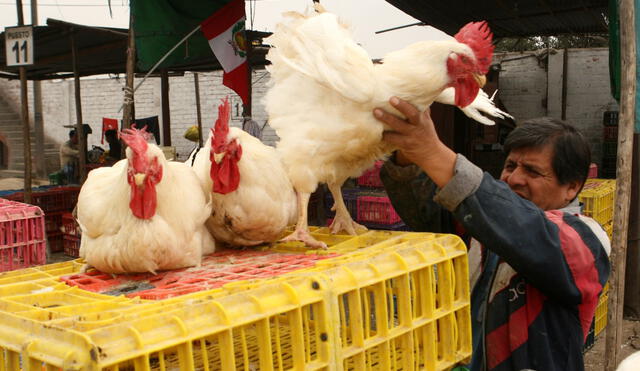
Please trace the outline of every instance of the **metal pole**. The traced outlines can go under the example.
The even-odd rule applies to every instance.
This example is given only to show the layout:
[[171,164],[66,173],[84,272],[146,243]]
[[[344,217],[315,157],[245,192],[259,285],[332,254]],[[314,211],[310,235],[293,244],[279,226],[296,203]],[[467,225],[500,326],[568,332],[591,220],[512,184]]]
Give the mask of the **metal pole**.
[[199,83],[199,77],[197,72],[195,72],[194,75],[195,94],[196,100],[196,109],[197,117],[198,133],[199,137],[198,138],[199,147],[203,147],[203,135],[202,131],[201,108],[200,100]]
[[625,267],[630,198],[632,156],[636,86],[636,52],[635,17],[634,0],[619,0],[621,61],[621,70],[626,72],[622,75],[621,86],[617,162],[617,185],[615,201],[612,248],[610,259],[611,263],[608,321],[605,351],[606,371],[614,371],[619,363],[623,332],[623,315]]
[[[39,178],[46,178],[47,176],[44,147],[44,132],[42,110],[42,99],[41,82],[34,79],[33,83],[34,119],[35,141],[35,147],[36,153],[35,157],[36,163],[36,172]],[[33,26],[37,26],[38,24],[37,0],[31,0],[31,22]]]
[[77,62],[77,48],[75,40],[75,31],[72,27],[70,35],[72,52],[72,61],[74,76],[74,82],[76,117],[77,121],[76,126],[76,135],[78,135],[79,151],[79,170],[80,184],[83,184],[86,177],[86,152],[87,148],[86,137],[84,133],[83,124],[81,100],[81,95],[79,73]]
[[[32,203],[32,190],[31,167],[32,163],[31,152],[31,146],[29,121],[28,100],[28,90],[26,72],[26,67],[20,65],[19,70],[21,93],[21,116],[23,127],[23,145],[24,167],[24,203]],[[17,7],[18,25],[20,26],[24,25],[24,17],[22,7],[22,0],[16,0]]]

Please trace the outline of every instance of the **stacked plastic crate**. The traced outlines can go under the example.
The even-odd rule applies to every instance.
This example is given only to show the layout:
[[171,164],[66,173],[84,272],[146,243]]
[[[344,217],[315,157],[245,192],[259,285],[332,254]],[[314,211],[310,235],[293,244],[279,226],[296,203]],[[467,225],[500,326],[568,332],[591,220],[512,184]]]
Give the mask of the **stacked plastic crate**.
[[[342,193],[345,204],[350,214],[354,220],[370,229],[379,230],[407,230],[406,226],[394,209],[386,192],[380,178],[380,171],[384,162],[382,161],[377,161],[374,166],[366,171],[354,181],[356,186],[343,186]],[[327,225],[330,225],[336,212],[331,209],[334,203],[331,193],[327,191],[324,198],[324,211],[327,221]]]
[[[174,297],[158,296],[146,301],[139,295],[124,295],[126,287],[112,294],[92,292],[86,285],[92,281],[80,272],[81,262],[72,261],[33,268],[0,277],[0,323],[8,336],[0,336],[3,370],[26,370],[210,370],[408,370],[419,369],[443,371],[468,362],[471,356],[470,298],[466,246],[457,236],[416,233],[370,231],[358,236],[331,235],[326,228],[312,228],[313,237],[328,243],[329,248],[320,255],[296,252],[300,243],[281,243],[261,251],[249,250],[216,253],[216,260],[201,266],[227,274],[218,282],[211,276],[191,275],[189,284],[203,291],[185,291]],[[176,278],[170,272],[159,278],[167,289]],[[159,284],[155,278],[145,280],[150,284]]]
[[603,150],[602,165],[600,169],[600,177],[612,179],[616,177],[617,149],[618,127],[618,111],[607,111],[604,113],[603,124]]
[[[63,223],[63,214],[71,212],[76,205],[80,187],[74,187],[69,186],[65,187],[57,187],[47,188],[41,191],[36,191],[32,193],[32,204],[39,207],[44,213],[45,217],[45,229],[50,252],[61,252],[64,248],[64,241],[62,229]],[[24,202],[24,192],[16,192],[3,197],[11,200],[20,202]]]
[[4,199],[0,199],[0,272],[44,264],[46,261],[46,247],[44,217],[42,210],[36,206],[25,204]]
[[[583,189],[579,195],[579,199],[582,204],[583,214],[592,218],[598,222],[606,232],[609,238],[612,239],[612,229],[616,184],[615,179],[588,179]],[[589,333],[585,341],[584,350],[588,350],[594,344],[596,337],[606,328],[608,305],[607,307],[608,291],[608,282],[603,289],[600,297]]]
[[62,224],[61,231],[63,235],[63,249],[65,254],[72,257],[79,257],[79,250],[80,246],[81,232],[79,227],[72,213],[62,213]]

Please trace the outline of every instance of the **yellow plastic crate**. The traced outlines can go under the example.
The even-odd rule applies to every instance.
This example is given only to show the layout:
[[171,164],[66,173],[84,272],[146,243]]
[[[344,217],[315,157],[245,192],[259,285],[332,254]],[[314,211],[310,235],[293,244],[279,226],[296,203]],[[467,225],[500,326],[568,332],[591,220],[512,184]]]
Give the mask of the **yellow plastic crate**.
[[614,200],[616,185],[615,180],[607,179],[587,179],[584,187],[578,197],[583,204],[583,214],[591,217],[603,226],[612,221],[613,220]]
[[69,287],[51,278],[36,277],[33,281],[11,282],[0,286],[4,293],[0,298],[0,369],[13,370],[57,369],[72,370],[287,370],[292,369],[325,370],[403,369],[446,370],[458,363],[468,361],[471,354],[470,309],[466,247],[456,236],[419,233],[388,233],[369,232],[354,238],[350,246],[335,244],[334,248],[348,250],[370,238],[379,242],[338,257],[324,260],[317,266],[259,282],[239,282],[221,289],[205,291],[160,301],[148,301],[100,295]]
[[594,333],[596,337],[603,331],[607,324],[608,304],[608,299],[609,283],[607,282],[603,288],[603,290],[599,298],[598,305],[597,305],[594,319],[595,323],[594,328]]

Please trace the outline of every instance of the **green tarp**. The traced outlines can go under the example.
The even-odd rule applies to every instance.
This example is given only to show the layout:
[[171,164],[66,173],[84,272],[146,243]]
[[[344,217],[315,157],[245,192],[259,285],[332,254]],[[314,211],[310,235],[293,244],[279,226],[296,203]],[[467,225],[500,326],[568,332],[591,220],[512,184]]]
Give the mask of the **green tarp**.
[[[614,0],[609,0],[609,64],[611,91],[614,98],[618,101],[620,100],[621,74],[620,47],[619,14],[618,1]],[[640,39],[639,35],[640,29],[640,0],[635,1],[636,14],[635,19],[636,41],[636,84],[635,125],[635,133],[640,133],[640,72]]]
[[[137,65],[140,70],[147,71],[168,51],[203,21],[231,0],[132,0],[130,5],[131,11],[134,16],[134,26],[136,43]],[[161,64],[160,68],[192,62],[199,57],[208,56],[215,58],[212,51],[202,33],[198,31],[179,47]]]

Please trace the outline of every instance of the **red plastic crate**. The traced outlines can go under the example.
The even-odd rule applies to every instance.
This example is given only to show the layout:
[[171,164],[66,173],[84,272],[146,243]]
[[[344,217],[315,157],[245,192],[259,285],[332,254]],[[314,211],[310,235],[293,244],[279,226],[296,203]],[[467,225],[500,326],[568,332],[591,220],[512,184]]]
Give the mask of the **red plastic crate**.
[[168,298],[199,291],[221,287],[230,282],[274,277],[292,271],[309,267],[315,265],[316,261],[334,257],[339,254],[318,255],[314,254],[284,253],[269,251],[247,250],[223,250],[209,255],[204,258],[200,267],[195,267],[162,272],[155,275],[150,273],[111,275],[93,269],[86,273],[60,277],[61,280],[72,286],[76,286],[89,291],[112,295],[125,295],[129,297],[134,297],[138,296],[144,299],[156,300]]
[[78,237],[82,234],[81,233],[80,228],[72,214],[73,213],[62,213],[61,218],[61,230],[64,235]]
[[80,238],[75,236],[64,234],[63,237],[63,250],[66,255],[74,257],[79,257],[80,242]]
[[591,162],[588,174],[588,178],[598,178],[598,169],[597,164]]
[[48,235],[62,232],[61,228],[63,224],[63,216],[64,212],[55,212],[53,213],[45,213],[45,230]]
[[47,234],[47,240],[49,247],[49,251],[52,252],[60,252],[64,251],[64,244],[63,237],[64,235],[60,232],[56,232],[58,233],[51,233]]
[[44,264],[46,261],[46,245],[44,227],[44,217],[41,209],[35,206],[6,200],[0,202],[0,271],[7,271],[31,266]]
[[361,176],[357,178],[357,184],[361,186],[367,187],[382,188],[383,184],[380,178],[380,170],[384,162],[380,160],[375,163],[374,167],[365,171]]
[[[71,211],[76,205],[80,187],[55,187],[45,191],[35,192],[32,193],[32,204],[41,208],[46,214],[50,213],[67,211]],[[24,192],[17,192],[4,197],[10,200],[21,202],[24,201]]]
[[383,224],[387,225],[394,224],[401,222],[401,219],[392,206],[388,197],[368,196],[359,196],[357,201],[358,215],[357,222]]

